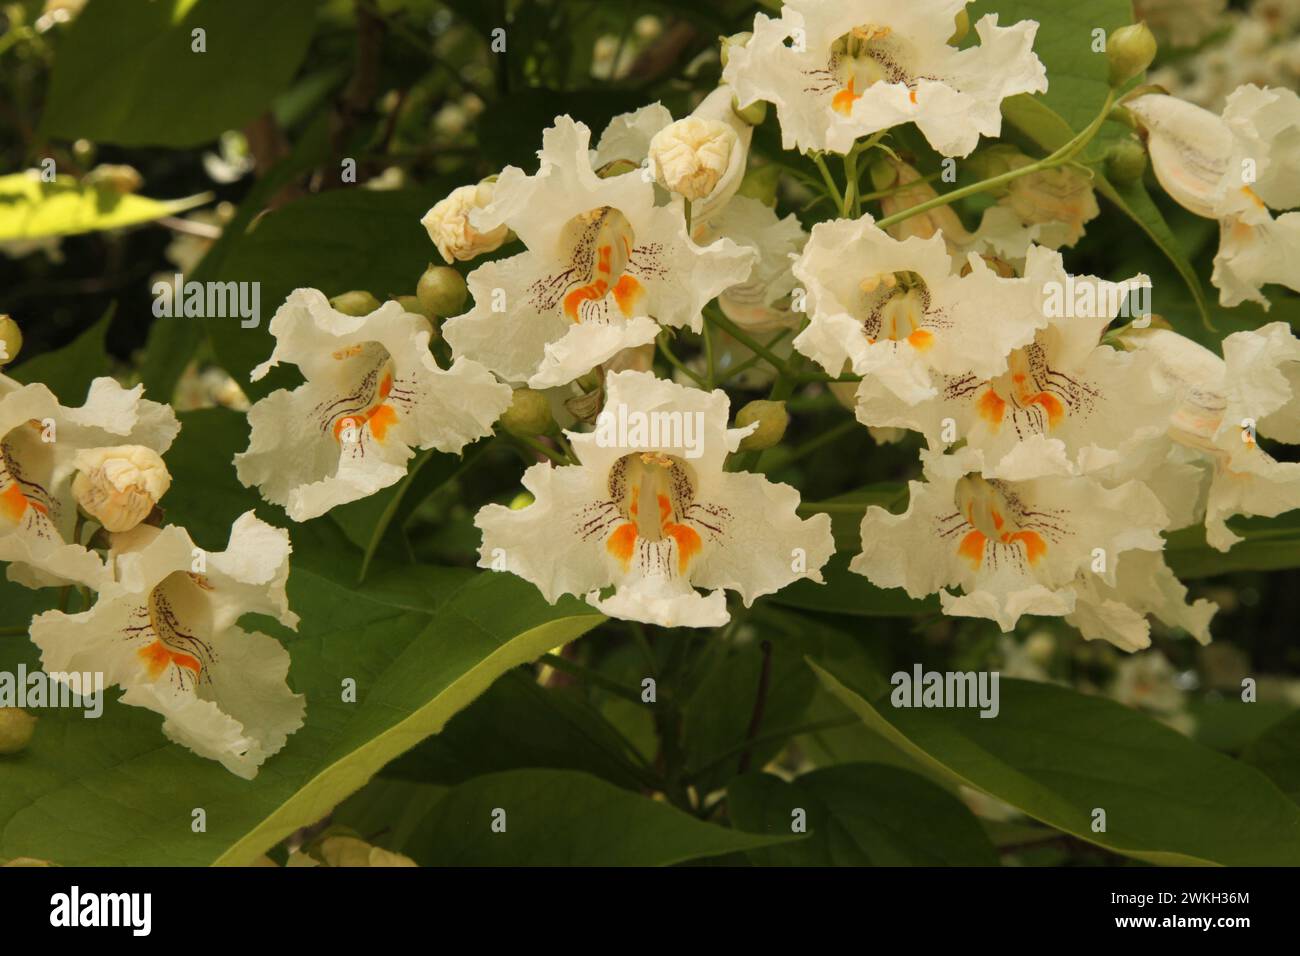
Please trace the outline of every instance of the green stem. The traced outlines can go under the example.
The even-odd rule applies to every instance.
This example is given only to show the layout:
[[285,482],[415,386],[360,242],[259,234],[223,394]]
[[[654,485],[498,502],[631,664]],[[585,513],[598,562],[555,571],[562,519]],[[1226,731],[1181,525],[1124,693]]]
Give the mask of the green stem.
[[1106,119],[1114,100],[1115,92],[1110,90],[1101,111],[1086,128],[1050,155],[1027,165],[970,185],[940,195],[880,220],[876,224],[877,228],[885,229],[914,216],[1001,185],[1023,176],[1067,163],[1088,144]]
[[707,388],[704,379],[684,364],[675,354],[667,343],[666,331],[657,337],[656,343],[660,352],[674,368],[680,371],[702,388]]
[[626,686],[598,672],[558,655],[549,653],[541,656],[540,661],[556,670],[563,672],[593,686],[599,687],[615,695],[639,704],[642,700],[640,691]]
[[[721,385],[748,370],[762,360],[762,356],[756,353],[754,355],[721,374],[717,383]],[[794,332],[793,328],[787,327],[782,329],[770,340],[766,343],[765,348],[770,351],[776,345]]]
[[844,207],[843,197],[828,168],[822,155],[814,152],[811,157],[822,176],[825,187],[829,196],[842,211]]
[[535,438],[525,436],[509,435],[510,439],[522,446],[526,449],[545,456],[558,465],[567,465],[572,463],[565,456],[550,448]]
[[820,721],[786,728],[757,736],[751,740],[744,741],[726,750],[697,769],[689,772],[685,778],[685,782],[690,784],[750,749],[764,746],[772,742],[827,730],[839,728],[861,723],[856,717],[846,717]]
[[729,319],[719,309],[706,309],[704,313],[706,320],[726,332],[757,355],[761,357],[780,372],[791,377],[796,374],[789,364],[783,360],[767,347],[760,343]]

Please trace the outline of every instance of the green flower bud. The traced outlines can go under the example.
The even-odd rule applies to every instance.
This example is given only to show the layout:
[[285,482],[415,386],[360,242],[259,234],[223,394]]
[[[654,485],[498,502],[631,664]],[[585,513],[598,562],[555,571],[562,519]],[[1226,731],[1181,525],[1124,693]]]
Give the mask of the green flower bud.
[[955,46],[961,42],[969,32],[970,26],[970,21],[969,14],[965,6],[956,15],[954,19],[955,25],[955,32],[948,38],[947,43]]
[[1153,61],[1157,51],[1157,40],[1143,21],[1135,24],[1118,28],[1107,37],[1106,51],[1109,64],[1109,84],[1116,88],[1144,71]]
[[0,754],[15,754],[26,748],[33,736],[37,719],[19,708],[13,707],[0,708]]
[[880,192],[891,189],[898,183],[898,174],[896,169],[887,159],[881,158],[876,161],[870,166],[869,171],[873,189]]
[[456,270],[449,267],[431,264],[417,283],[416,295],[424,308],[424,314],[443,318],[460,314],[468,298],[468,292],[465,280]]
[[349,316],[360,317],[368,315],[380,307],[380,303],[374,295],[365,291],[349,291],[329,299],[330,306],[337,311]]
[[781,168],[774,164],[750,167],[746,172],[736,193],[759,201],[770,207],[775,206],[778,186],[781,174]]
[[0,368],[15,359],[20,351],[23,343],[23,337],[17,324],[8,314],[2,314],[0,318]]
[[531,492],[524,491],[516,495],[510,502],[508,506],[509,510],[516,511],[522,510],[534,503],[535,499]]
[[789,423],[789,416],[784,401],[755,400],[744,406],[736,416],[735,427],[744,428],[757,421],[758,427],[742,441],[738,449],[743,452],[767,449],[779,443],[784,435]]
[[394,297],[396,302],[408,313],[422,316],[429,319],[435,318],[432,314],[428,313],[424,305],[416,295],[403,295]]
[[143,186],[143,179],[140,173],[132,166],[121,164],[102,164],[91,170],[84,178],[85,183],[121,194],[129,194],[137,192]]
[[1147,153],[1140,143],[1132,138],[1114,143],[1106,154],[1105,161],[1106,175],[1114,183],[1123,185],[1132,183],[1142,178],[1147,165]]
[[723,67],[727,65],[729,58],[729,47],[733,45],[745,45],[752,37],[752,32],[741,32],[733,35],[720,37],[720,60]]
[[554,423],[548,397],[542,392],[527,388],[519,388],[514,391],[511,405],[500,418],[500,425],[508,432],[519,437],[530,437],[543,434],[550,430]]
[[754,126],[760,125],[766,117],[767,111],[767,102],[763,100],[757,100],[743,109],[739,107],[737,99],[732,96],[732,110],[735,115],[748,125]]

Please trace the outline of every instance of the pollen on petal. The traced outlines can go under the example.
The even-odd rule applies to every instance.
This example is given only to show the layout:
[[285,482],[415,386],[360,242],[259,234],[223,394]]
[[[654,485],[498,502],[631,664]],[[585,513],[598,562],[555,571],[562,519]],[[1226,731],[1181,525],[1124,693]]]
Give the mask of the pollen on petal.
[[959,545],[958,554],[967,559],[975,570],[980,569],[987,539],[983,533],[977,530],[972,530],[965,535]]
[[625,570],[629,567],[637,538],[637,531],[635,523],[627,522],[618,526],[611,534],[606,543],[606,550],[618,560]]

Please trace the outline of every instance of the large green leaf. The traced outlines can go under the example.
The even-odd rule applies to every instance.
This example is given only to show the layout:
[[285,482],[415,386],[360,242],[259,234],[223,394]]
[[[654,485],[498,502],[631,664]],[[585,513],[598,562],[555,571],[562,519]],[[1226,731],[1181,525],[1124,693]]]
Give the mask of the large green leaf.
[[1271,571],[1300,567],[1300,513],[1293,511],[1271,518],[1237,518],[1230,523],[1233,530],[1244,538],[1225,553],[1212,548],[1206,543],[1204,527],[1200,525],[1179,530],[1168,535],[1166,554],[1169,565],[1179,577],[1186,579],[1212,576],[1237,571]]
[[1242,757],[1246,762],[1256,767],[1271,779],[1294,801],[1300,804],[1300,711],[1272,726],[1249,745]]
[[929,865],[996,865],[999,861],[987,836],[974,816],[957,798],[920,776],[885,764],[851,763],[812,771],[788,783],[768,774],[753,774],[735,778],[728,787],[728,811],[737,828],[765,834],[790,834],[796,811],[802,810],[808,840],[749,852],[750,859],[764,865],[865,865],[888,866]]
[[[46,135],[69,139],[82,138],[125,145],[193,146],[213,139],[226,129],[237,129],[259,114],[294,75],[311,39],[316,0],[163,0],[97,0],[81,12],[60,42],[42,129]],[[194,51],[193,30],[205,30],[205,51]]]
[[807,610],[867,617],[897,617],[939,612],[938,596],[931,596],[920,600],[911,598],[900,588],[883,589],[874,585],[861,575],[850,571],[848,566],[852,556],[851,552],[840,551],[833,556],[823,570],[825,583],[820,585],[808,579],[801,579],[767,599],[783,606]]
[[201,205],[211,200],[209,193],[167,201],[116,191],[104,185],[84,184],[69,176],[60,176],[50,183],[27,173],[0,176],[0,241],[29,240],[122,228],[152,221]]
[[272,353],[273,341],[267,329],[271,316],[293,289],[312,286],[331,296],[355,289],[370,291],[382,300],[392,295],[411,293],[435,252],[419,220],[438,197],[431,192],[343,189],[312,196],[267,214],[251,231],[233,238],[208,280],[260,283],[261,320],[257,328],[243,328],[238,318],[206,320],[218,358],[255,400],[276,388],[300,382],[296,369],[278,369],[256,384],[248,381],[249,372]]
[[63,348],[37,355],[6,371],[12,378],[25,384],[40,382],[50,388],[63,404],[73,406],[84,405],[93,378],[109,374],[105,337],[117,307],[111,305],[106,314],[98,321]]
[[[892,708],[888,695],[872,702],[815,662],[813,668],[826,685],[869,726],[907,752],[952,779],[984,791],[1053,827],[1121,854],[1159,864],[1300,865],[1300,810],[1262,772],[1208,749],[1145,716],[1107,699],[1085,696],[1055,685],[1001,680],[999,716],[985,720],[973,709]],[[1105,810],[1106,832],[1092,831],[1095,809]]]
[[[421,864],[446,866],[495,865],[662,866],[748,850],[799,838],[791,834],[775,837],[744,833],[700,821],[666,804],[633,794],[585,773],[563,770],[513,770],[475,778],[453,789],[435,803],[403,849]],[[504,811],[505,832],[493,831],[494,813],[498,820]]]

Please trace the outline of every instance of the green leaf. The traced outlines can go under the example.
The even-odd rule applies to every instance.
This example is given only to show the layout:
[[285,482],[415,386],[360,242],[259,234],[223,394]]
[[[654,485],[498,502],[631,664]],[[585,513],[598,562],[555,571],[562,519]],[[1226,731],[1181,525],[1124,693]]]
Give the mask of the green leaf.
[[999,863],[989,839],[975,817],[957,798],[920,776],[885,764],[853,763],[812,771],[788,783],[766,773],[737,777],[727,788],[730,819],[742,830],[767,834],[790,833],[796,811],[802,809],[809,838],[803,841],[749,852],[750,859],[762,865],[816,866],[821,865],[858,866],[991,866]]
[[249,372],[272,353],[273,341],[267,329],[271,316],[293,289],[312,286],[331,296],[355,289],[369,291],[382,301],[392,295],[410,294],[435,252],[419,220],[438,197],[430,192],[345,189],[314,195],[266,214],[251,231],[235,237],[207,280],[259,282],[261,319],[257,328],[243,328],[238,318],[212,318],[206,323],[219,360],[255,401],[278,387],[295,385],[300,379],[295,369],[278,369],[256,384],[248,381]]
[[[213,139],[227,129],[238,129],[258,115],[294,75],[310,44],[316,0],[157,0],[145,4],[134,0],[97,0],[82,11],[60,40],[42,130],[46,136],[130,145],[194,146]],[[195,51],[194,30],[204,30],[204,51]]]
[[1275,724],[1254,741],[1243,754],[1243,760],[1265,774],[1296,803],[1300,804],[1300,712],[1296,712],[1284,720]]
[[1300,513],[1292,511],[1272,518],[1253,517],[1233,519],[1229,526],[1245,539],[1235,544],[1225,554],[1206,544],[1204,526],[1200,525],[1178,530],[1167,535],[1165,553],[1169,565],[1180,578],[1189,579],[1213,576],[1238,571],[1272,571],[1300,567]]
[[[775,837],[748,834],[700,821],[664,803],[636,795],[590,775],[566,770],[535,769],[509,771],[479,777],[455,788],[438,801],[407,842],[404,850],[422,865],[451,866],[513,865],[518,866],[663,866],[769,846],[797,838],[794,834]],[[505,832],[493,832],[492,823],[504,811]]]
[[[1300,865],[1300,810],[1264,774],[1245,764],[1205,748],[1157,722],[1112,701],[1083,695],[1055,685],[1000,680],[1000,712],[995,719],[983,719],[975,709],[913,709],[892,707],[887,696],[871,702],[815,662],[809,662],[824,684],[868,725],[908,753],[952,779],[993,795],[1043,823],[1121,854],[1157,864]],[[1106,811],[1106,832],[1093,832],[1094,809]]]
[[[163,738],[159,715],[110,700],[101,719],[89,721],[70,711],[44,710],[31,748],[0,766],[0,858],[32,856],[70,865],[182,865],[247,862],[295,830],[320,819],[393,759],[440,729],[502,674],[588,632],[603,618],[589,606],[571,599],[549,607],[532,586],[511,575],[424,566],[404,566],[377,559],[367,586],[355,588],[361,556],[327,518],[291,528],[295,550],[289,584],[290,605],[303,617],[297,635],[259,617],[260,628],[286,641],[292,660],[289,685],[307,697],[306,725],[249,782]],[[176,482],[163,502],[169,521],[188,527],[202,547],[223,549],[231,519],[257,502],[256,493],[239,487],[229,460],[247,438],[245,418],[222,409],[182,416],[183,432],[166,459]],[[0,638],[0,669],[36,665],[38,654],[26,639]],[[197,806],[207,810],[207,833],[190,832],[190,813]],[[342,701],[343,680],[356,680],[357,704]]]
[[823,569],[825,584],[818,584],[805,577],[767,599],[779,605],[806,610],[867,617],[905,617],[939,612],[938,596],[929,596],[921,600],[910,598],[902,588],[883,589],[875,586],[863,576],[849,570],[850,563],[853,552],[838,551]]
[[80,334],[74,341],[62,348],[37,355],[23,362],[9,372],[11,377],[25,384],[44,383],[64,405],[77,406],[84,404],[93,379],[108,374],[109,370],[105,338],[117,307],[114,303],[100,320]]
[[29,240],[122,228],[148,222],[202,205],[212,200],[211,194],[201,194],[181,199],[165,201],[117,191],[104,185],[86,185],[69,176],[59,176],[52,182],[45,182],[27,172],[0,176],[0,241]]

